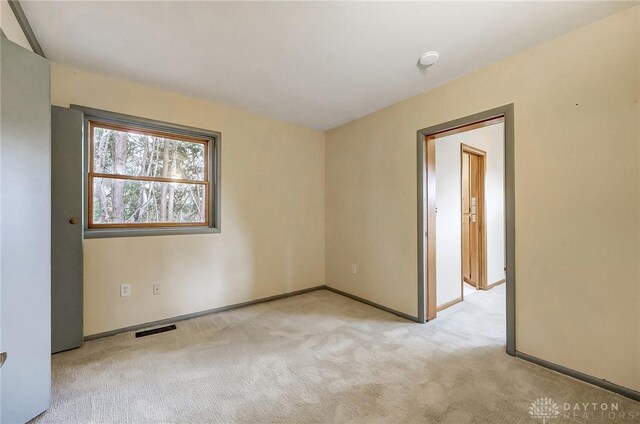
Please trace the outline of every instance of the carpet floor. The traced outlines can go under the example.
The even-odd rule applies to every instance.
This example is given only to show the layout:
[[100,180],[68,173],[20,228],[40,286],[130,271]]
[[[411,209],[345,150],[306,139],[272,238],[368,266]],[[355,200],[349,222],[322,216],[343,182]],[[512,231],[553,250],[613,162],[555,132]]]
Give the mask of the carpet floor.
[[[504,284],[486,292],[480,292],[440,313],[437,319],[422,326],[325,290],[176,323],[178,330],[137,339],[131,332],[86,343],[81,348],[53,355],[53,395],[50,409],[33,421],[39,423],[394,423],[542,423],[543,419],[530,416],[530,404],[540,398],[550,398],[559,405],[562,413],[547,417],[546,423],[569,422],[601,423],[640,422],[639,403],[505,354]],[[587,402],[614,403],[626,417],[603,415],[598,411],[563,412],[563,405]]]

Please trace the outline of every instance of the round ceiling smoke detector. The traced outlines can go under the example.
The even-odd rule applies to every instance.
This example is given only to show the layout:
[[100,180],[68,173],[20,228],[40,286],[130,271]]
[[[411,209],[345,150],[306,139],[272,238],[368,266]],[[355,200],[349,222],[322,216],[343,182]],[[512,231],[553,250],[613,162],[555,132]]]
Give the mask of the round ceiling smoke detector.
[[437,62],[439,58],[439,53],[436,51],[430,51],[421,55],[420,59],[419,61],[421,65],[426,66],[430,66]]

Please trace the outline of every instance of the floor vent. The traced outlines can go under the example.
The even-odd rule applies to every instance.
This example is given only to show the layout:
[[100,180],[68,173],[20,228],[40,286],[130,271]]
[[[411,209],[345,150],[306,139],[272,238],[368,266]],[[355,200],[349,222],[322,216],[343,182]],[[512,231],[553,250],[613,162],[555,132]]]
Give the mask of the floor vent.
[[176,330],[177,326],[173,324],[166,326],[152,329],[136,332],[135,335],[136,338],[162,333],[169,331]]

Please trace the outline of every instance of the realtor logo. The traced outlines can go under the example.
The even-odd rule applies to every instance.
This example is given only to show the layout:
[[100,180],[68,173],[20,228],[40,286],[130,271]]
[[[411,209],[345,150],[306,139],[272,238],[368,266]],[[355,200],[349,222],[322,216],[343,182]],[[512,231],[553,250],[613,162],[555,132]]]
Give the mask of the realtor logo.
[[542,419],[542,423],[545,424],[547,420],[553,419],[557,418],[560,413],[560,409],[556,402],[553,401],[553,399],[545,397],[546,398],[539,398],[532,402],[529,408],[529,413],[532,418]]

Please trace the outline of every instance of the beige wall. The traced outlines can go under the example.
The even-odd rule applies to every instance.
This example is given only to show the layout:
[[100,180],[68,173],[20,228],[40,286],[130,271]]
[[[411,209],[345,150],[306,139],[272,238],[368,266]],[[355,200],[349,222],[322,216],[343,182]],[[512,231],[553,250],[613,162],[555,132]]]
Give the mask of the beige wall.
[[[52,65],[52,102],[57,105],[78,104],[222,132],[222,234],[208,235],[128,238],[85,241],[85,331],[87,335],[318,285],[327,284],[412,315],[417,314],[416,130],[507,103],[515,103],[516,158],[517,270],[517,350],[638,390],[640,386],[640,217],[639,12],[636,8],[523,53],[448,84],[324,133],[149,87]],[[119,298],[119,283],[132,283],[132,297]],[[153,282],[161,282],[163,295],[151,295]],[[351,264],[358,264],[358,274],[351,274]]]
[[[518,350],[639,391],[640,387],[640,293],[639,270],[640,251],[639,164],[639,11],[638,7],[517,55],[434,90],[399,103],[327,132],[326,140],[326,256],[327,284],[415,316],[417,312],[416,130],[505,104],[515,103],[517,338]],[[350,263],[358,263],[358,275],[350,274]]]
[[[85,240],[84,333],[89,335],[133,325],[195,312],[324,284],[324,133],[318,131],[136,84],[54,65],[52,69],[52,103],[61,106],[75,104],[222,132],[222,234],[120,238]],[[132,296],[119,298],[120,282],[132,283]],[[161,283],[162,295],[152,296],[153,282]]]
[[0,0],[0,27],[8,39],[21,46],[31,51],[32,50],[26,37],[13,13],[7,0]]

